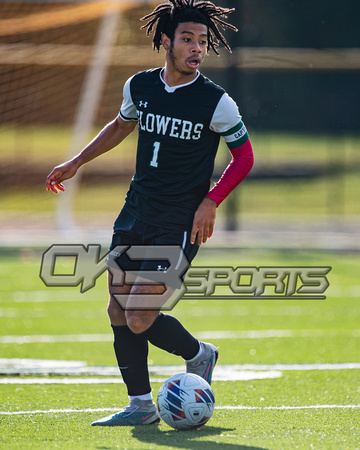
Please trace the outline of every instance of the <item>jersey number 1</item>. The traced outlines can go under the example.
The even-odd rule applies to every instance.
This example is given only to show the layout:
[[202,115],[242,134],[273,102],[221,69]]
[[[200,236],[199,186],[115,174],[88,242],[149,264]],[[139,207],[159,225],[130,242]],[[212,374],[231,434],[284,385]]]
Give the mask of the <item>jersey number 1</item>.
[[158,155],[160,148],[160,142],[155,141],[153,145],[153,154],[152,159],[150,162],[150,166],[153,167],[157,168],[158,166]]

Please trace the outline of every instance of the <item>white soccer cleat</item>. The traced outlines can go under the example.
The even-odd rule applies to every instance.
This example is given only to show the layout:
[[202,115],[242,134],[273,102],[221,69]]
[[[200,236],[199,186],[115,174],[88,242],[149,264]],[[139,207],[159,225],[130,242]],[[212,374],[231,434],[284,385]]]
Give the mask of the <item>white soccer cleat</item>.
[[136,398],[120,411],[110,416],[97,420],[90,425],[95,426],[126,426],[145,425],[158,424],[160,421],[160,416],[156,406],[152,400],[141,400]]

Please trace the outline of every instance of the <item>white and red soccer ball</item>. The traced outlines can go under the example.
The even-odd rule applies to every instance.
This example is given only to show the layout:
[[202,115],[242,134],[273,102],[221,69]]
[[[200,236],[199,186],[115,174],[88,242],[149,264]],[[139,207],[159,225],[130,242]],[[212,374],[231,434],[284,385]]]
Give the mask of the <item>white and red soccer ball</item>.
[[157,400],[157,406],[161,419],[171,427],[179,430],[183,430],[202,427],[210,419],[214,411],[215,403],[215,397],[212,389],[208,382],[199,376],[194,374],[186,373],[181,373],[171,377],[163,383],[158,393]]

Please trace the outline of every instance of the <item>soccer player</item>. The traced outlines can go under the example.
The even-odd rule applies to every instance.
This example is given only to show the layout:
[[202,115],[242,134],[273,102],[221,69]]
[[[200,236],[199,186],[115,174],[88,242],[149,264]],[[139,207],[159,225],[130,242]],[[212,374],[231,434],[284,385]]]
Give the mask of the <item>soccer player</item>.
[[[74,176],[79,167],[118,145],[138,126],[139,131],[136,168],[123,208],[115,222],[110,252],[118,246],[147,245],[181,246],[190,264],[200,247],[213,233],[217,207],[246,176],[253,166],[253,154],[247,131],[235,103],[222,88],[213,83],[199,72],[199,66],[211,48],[217,55],[219,42],[229,51],[231,50],[221,31],[227,28],[237,30],[234,26],[224,21],[233,9],[219,8],[209,1],[169,0],[156,7],[152,12],[143,18],[148,35],[153,33],[153,46],[158,52],[162,46],[166,53],[165,67],[137,73],[124,84],[123,101],[118,117],[111,122],[73,159],[53,169],[47,179],[47,189],[56,193],[64,188],[63,181]],[[142,294],[145,302],[147,293],[159,293],[159,285],[113,285],[109,274],[109,297],[108,312],[114,335],[114,347],[118,365],[129,394],[129,404],[119,412],[91,424],[97,426],[120,426],[158,423],[160,418],[152,398],[147,362],[148,342],[170,353],[181,356],[186,361],[186,371],[200,375],[210,383],[214,367],[218,358],[218,350],[214,345],[197,341],[174,316],[162,313],[159,308],[121,308],[113,294],[127,294],[130,307],[133,298]],[[210,190],[210,182],[219,141],[222,135],[233,157],[218,183]]]

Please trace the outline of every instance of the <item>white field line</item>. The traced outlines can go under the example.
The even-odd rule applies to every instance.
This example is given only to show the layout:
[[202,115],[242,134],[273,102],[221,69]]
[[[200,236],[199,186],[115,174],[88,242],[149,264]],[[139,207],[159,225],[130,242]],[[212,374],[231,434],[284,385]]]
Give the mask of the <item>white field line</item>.
[[0,371],[7,368],[28,369],[30,368],[40,370],[50,369],[54,370],[59,369],[66,369],[70,370],[73,369],[78,371],[82,368],[86,368],[88,364],[84,361],[68,360],[41,359],[23,358],[0,358]]
[[[340,333],[336,330],[321,330],[317,329],[309,330],[290,330],[282,329],[278,330],[272,329],[266,330],[225,331],[206,331],[192,333],[200,340],[219,339],[253,339],[276,338],[300,338],[323,337],[335,337],[344,334],[351,337],[360,337],[360,330],[342,330]],[[19,344],[42,343],[80,342],[113,342],[113,334],[70,334],[68,335],[10,335],[0,336],[0,344]]]
[[[360,408],[360,405],[313,405],[291,406],[281,405],[283,406],[269,406],[265,407],[245,406],[215,406],[215,409],[220,410],[264,410],[295,410],[318,409],[355,409]],[[76,409],[72,409],[59,409],[41,410],[19,411],[0,411],[0,415],[13,415],[48,414],[75,413],[112,412],[119,411],[119,408],[98,408]]]
[[353,362],[351,363],[322,363],[306,364],[308,363],[300,364],[239,364],[232,365],[226,366],[224,365],[220,366],[224,368],[228,367],[234,370],[261,370],[300,371],[325,370],[339,370],[360,369],[360,363]]
[[6,336],[0,336],[0,344],[16,344],[39,343],[50,343],[73,342],[109,342],[113,341],[113,334],[85,334],[73,335],[30,335],[18,336],[14,335]]
[[[69,385],[92,384],[123,384],[123,379],[119,376],[115,377],[95,378],[77,378],[73,377],[59,378],[55,378],[53,376],[49,378],[45,377],[14,377],[0,378],[0,385],[49,385],[58,384]],[[278,378],[282,377],[282,371],[233,371],[219,370],[218,368],[217,372],[213,377],[213,381],[241,381],[260,380],[272,378]],[[184,372],[184,368],[179,369],[174,373],[163,373],[161,378],[150,378],[151,383],[159,382],[161,383],[165,382],[168,377],[174,374]]]
[[[0,381],[0,385],[11,384],[25,385],[30,384],[106,384],[122,383],[118,368],[114,366],[89,366],[83,361],[72,361],[8,358],[0,358]],[[218,365],[214,375],[214,381],[243,381],[259,379],[280,378],[283,371],[352,370],[360,369],[360,362],[349,362],[347,363],[283,364],[246,364]],[[160,382],[173,375],[184,371],[184,365],[159,366],[149,365],[149,371],[153,382]],[[22,375],[15,378],[14,375]]]
[[360,408],[360,404],[358,405],[312,405],[290,406],[283,405],[281,406],[272,406],[262,407],[240,406],[223,406],[215,407],[215,409],[226,410],[291,410],[314,409],[353,409]]
[[[118,367],[112,366],[87,366],[86,362],[82,361],[40,360],[40,359],[0,358],[0,375],[9,377],[0,377],[0,384],[96,384],[107,383],[109,384],[122,382]],[[218,366],[214,378],[217,381],[240,381],[273,378],[280,378],[283,372],[276,370],[245,370],[233,369],[232,365]],[[149,365],[149,371],[153,382],[163,382],[168,377],[184,371],[184,365],[164,366]],[[55,376],[63,377],[67,378],[55,378]],[[95,378],[84,378],[91,376]]]
[[[85,361],[71,361],[36,359],[5,358],[0,358],[0,374],[5,375],[23,374],[24,375],[52,375],[92,376],[102,376],[115,377],[119,375],[118,367],[114,366],[88,366]],[[255,371],[303,371],[326,370],[343,370],[360,369],[360,362],[347,362],[345,363],[328,363],[276,364],[233,364],[229,365],[223,364],[218,365],[214,374],[221,373],[229,375],[238,373],[240,371],[244,372]],[[149,365],[150,374],[158,376],[166,375],[169,376],[177,373],[181,373],[184,369],[184,365]]]
[[[8,384],[19,385],[45,385],[62,384],[67,385],[94,384],[124,384],[123,380],[120,376],[113,378],[110,377],[102,378],[47,378],[43,377],[33,378],[28,377],[24,378],[0,378],[0,385],[3,384],[10,385]],[[154,378],[149,380],[151,383],[160,382],[162,383],[166,381],[167,378]]]
[[[119,371],[117,367],[107,367],[67,366],[65,363],[62,368],[60,364],[56,367],[51,367],[51,360],[42,363],[37,365],[35,360],[29,360],[26,368],[24,359],[20,367],[15,365],[12,360],[0,359],[0,378],[0,385],[38,385],[61,384],[65,385],[96,384],[116,384],[123,383],[122,379],[119,375]],[[339,370],[360,369],[360,363],[340,363],[336,364],[291,364],[257,365],[246,364],[242,365],[219,365],[214,374],[213,381],[243,381],[281,378],[284,371],[294,370],[298,371],[311,370]],[[164,382],[168,377],[184,371],[184,366],[150,366],[149,370],[151,377],[151,382]]]

